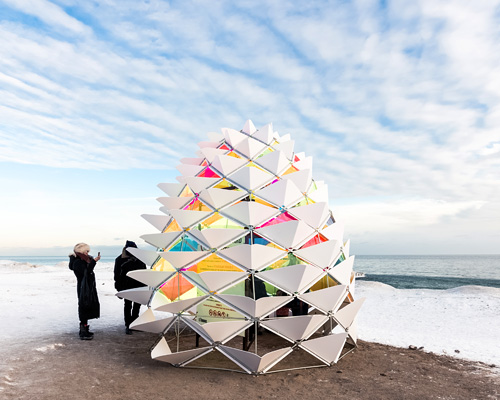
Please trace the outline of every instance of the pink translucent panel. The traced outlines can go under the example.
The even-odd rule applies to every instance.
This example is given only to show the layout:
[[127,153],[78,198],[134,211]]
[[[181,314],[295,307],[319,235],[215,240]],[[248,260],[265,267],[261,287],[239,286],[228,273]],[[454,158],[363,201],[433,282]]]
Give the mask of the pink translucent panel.
[[198,177],[215,178],[219,178],[221,177],[217,174],[209,167],[210,168],[207,168],[198,175],[197,175]]
[[310,240],[304,244],[301,248],[302,249],[315,245],[319,244],[328,240],[324,238],[320,234],[316,235]]
[[289,221],[292,221],[297,220],[287,212],[285,212],[267,222],[259,227],[259,228],[272,225],[278,224]]

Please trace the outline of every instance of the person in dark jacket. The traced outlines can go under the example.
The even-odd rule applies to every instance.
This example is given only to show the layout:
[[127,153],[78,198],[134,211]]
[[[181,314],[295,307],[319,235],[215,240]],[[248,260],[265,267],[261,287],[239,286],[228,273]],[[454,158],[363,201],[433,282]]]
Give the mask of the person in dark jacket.
[[69,269],[73,271],[77,279],[78,312],[80,323],[79,335],[82,340],[92,340],[94,333],[89,331],[88,319],[100,318],[100,306],[96,287],[96,283],[94,271],[96,264],[100,259],[100,253],[94,258],[89,255],[90,249],[89,245],[84,243],[78,243],[74,248],[74,252],[70,254]]
[[[146,265],[138,259],[126,249],[132,247],[137,249],[137,245],[132,241],[127,240],[120,256],[115,259],[114,275],[115,287],[117,291],[121,291],[138,287],[145,286],[144,284],[134,279],[127,276],[127,273],[134,270],[142,269],[146,269]],[[131,300],[124,299],[124,318],[126,330],[125,331],[126,334],[133,334],[129,326],[139,315],[141,304],[130,301]]]

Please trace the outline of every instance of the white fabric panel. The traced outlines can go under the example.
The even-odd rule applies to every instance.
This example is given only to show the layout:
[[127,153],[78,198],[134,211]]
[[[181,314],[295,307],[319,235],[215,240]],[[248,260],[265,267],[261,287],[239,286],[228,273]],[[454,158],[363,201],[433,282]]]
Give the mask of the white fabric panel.
[[290,166],[290,162],[282,151],[273,151],[255,160],[256,163],[275,175],[279,175],[283,172]]
[[257,129],[256,128],[251,120],[247,120],[242,130],[242,132],[247,133],[245,134],[251,135],[255,133]]
[[188,232],[205,245],[205,247],[212,249],[218,249],[240,238],[241,237],[246,235],[249,231],[242,229],[225,229],[212,228],[208,229],[200,230],[193,229]]
[[154,360],[158,357],[163,356],[169,354],[171,354],[171,351],[164,337],[162,337],[160,341],[157,344],[152,350],[151,352],[151,356]]
[[267,145],[251,137],[247,137],[247,138],[239,143],[234,149],[234,150],[243,155],[249,159],[253,159],[263,152],[267,147]]
[[157,271],[149,269],[141,269],[139,270],[135,270],[127,272],[127,276],[147,285],[148,286],[155,288],[162,283],[167,280],[177,272],[175,271]]
[[341,253],[340,246],[340,242],[334,240],[330,240],[318,244],[297,250],[294,253],[296,256],[306,261],[319,267],[324,269],[329,267],[340,257]]
[[347,337],[347,333],[341,333],[337,334],[334,334],[310,340],[304,342],[299,346],[304,348],[317,357],[324,361],[328,364],[336,363],[337,362],[345,343]]
[[188,176],[192,177],[197,175],[203,170],[207,167],[199,165],[180,164],[176,166],[176,169],[184,176]]
[[166,227],[172,217],[165,215],[164,215],[142,214],[141,217],[151,224],[160,231],[162,231]]
[[213,132],[208,132],[207,135],[209,137],[210,141],[215,142],[221,143],[224,139],[223,135],[221,133]]
[[223,155],[219,155],[213,159],[212,165],[215,169],[221,173],[226,176],[234,172],[248,163],[248,160],[231,156]]
[[155,317],[151,309],[149,307],[142,315],[130,324],[130,328],[146,332],[155,333],[161,333],[171,325],[171,324],[176,318],[176,316],[158,320]]
[[328,202],[329,200],[328,189],[328,185],[327,185],[322,182],[316,182],[317,188],[317,190],[313,191],[312,190],[307,194],[308,198],[309,198],[315,202]]
[[336,240],[343,244],[344,223],[342,222],[336,221],[335,223],[330,225],[321,231],[320,233],[328,239],[331,240]]
[[202,148],[216,148],[218,147],[220,143],[216,141],[202,141],[197,143],[198,147]]
[[305,293],[297,296],[302,300],[309,304],[326,313],[331,312],[335,312],[340,306],[347,295],[347,286],[343,285],[339,285],[328,288],[326,288],[312,292]]
[[171,197],[178,197],[181,193],[185,185],[184,183],[159,183],[157,186],[168,195]]
[[146,234],[139,237],[149,244],[160,249],[164,249],[169,247],[182,235],[183,231],[175,231],[173,232],[169,232],[153,234]]
[[296,185],[290,180],[281,180],[255,192],[255,195],[264,200],[279,207],[283,206],[287,208],[291,207],[303,199],[304,199],[304,195],[300,192]]
[[206,148],[200,150],[201,155],[206,159],[208,163],[212,163],[215,158],[220,155],[228,154],[228,150],[220,149]]
[[247,278],[248,274],[244,272],[224,271],[206,271],[199,274],[193,271],[183,271],[182,273],[188,280],[201,289],[207,292],[214,293],[224,290],[238,283]]
[[230,307],[234,308],[241,313],[243,313],[249,317],[254,317],[255,311],[255,300],[249,297],[237,295],[222,294],[216,296],[218,300]]
[[215,209],[219,209],[228,205],[248,195],[246,192],[238,190],[230,190],[214,188],[210,188],[202,191],[199,195],[199,199],[206,204],[207,204]]
[[216,297],[229,306],[240,310],[249,317],[254,318],[262,318],[281,307],[293,299],[293,296],[281,296],[265,297],[255,300],[249,297],[234,295],[225,295],[223,294]]
[[203,162],[203,158],[184,158],[180,159],[180,161],[182,164],[191,165],[199,165]]
[[169,251],[167,252],[162,252],[158,253],[162,258],[169,262],[172,266],[178,270],[182,269],[192,265],[211,254],[209,251]]
[[318,268],[308,265],[299,264],[281,268],[264,271],[259,273],[258,277],[267,282],[290,293],[302,293],[319,280],[325,273]]
[[355,256],[351,256],[351,257],[335,266],[328,271],[329,275],[333,277],[335,280],[344,285],[350,285],[351,276],[353,269],[354,260]]
[[221,181],[221,178],[217,178],[195,177],[186,177],[178,177],[178,180],[182,182],[187,184],[193,193],[198,194],[204,189],[208,188],[215,185],[216,183]]
[[122,291],[115,293],[117,297],[129,300],[139,304],[147,305],[151,296],[153,292],[152,290],[146,287],[142,287],[138,288],[135,288]]
[[312,181],[312,173],[310,169],[306,169],[301,171],[295,172],[281,176],[281,179],[286,180],[291,180],[297,187],[301,193],[307,193],[311,185]]
[[276,145],[272,146],[277,150],[281,151],[284,153],[288,160],[292,161],[293,159],[294,151],[294,147],[295,141],[293,140],[284,141],[281,137],[280,143]]
[[225,346],[219,346],[217,349],[237,364],[243,369],[249,373],[260,373],[270,369],[271,368],[288,354],[292,352],[292,348],[289,347],[281,349],[268,353],[261,357],[253,353]]
[[270,145],[273,141],[273,127],[272,123],[270,123],[260,128],[254,133],[251,136],[259,140],[268,145]]
[[348,335],[354,345],[356,345],[358,336],[358,321],[356,318],[352,323],[350,327],[348,329]]
[[182,300],[161,305],[157,307],[153,307],[154,310],[175,314],[183,312],[202,302],[209,297],[209,295],[199,296],[199,297]]
[[179,209],[183,208],[189,204],[194,198],[195,197],[160,197],[156,199],[164,206],[168,209]]
[[298,161],[293,163],[294,167],[298,169],[298,170],[311,169],[312,171],[313,161],[311,156],[307,156],[309,157],[302,158]]
[[271,320],[261,322],[261,326],[262,326],[276,332],[293,341],[297,341],[306,339],[319,329],[328,320],[327,316],[315,314],[317,315],[312,315],[288,317],[282,317]]
[[320,202],[292,208],[287,211],[298,219],[302,220],[310,226],[315,229],[322,229],[330,215],[328,203],[324,202]]
[[162,291],[158,290],[157,289],[154,293],[149,305],[151,309],[155,310],[164,305],[171,303],[171,300],[167,298],[168,297],[164,295]]
[[235,147],[241,142],[247,138],[248,138],[248,136],[238,131],[231,128],[224,128],[223,127],[222,132],[226,141],[230,146],[234,148]]
[[214,213],[210,211],[181,210],[168,210],[171,215],[181,227],[185,229],[190,227],[202,221]]
[[155,251],[145,250],[140,249],[132,247],[128,247],[126,250],[147,265],[150,266],[156,261],[159,255],[159,253]]
[[243,321],[226,321],[210,322],[203,325],[203,328],[211,338],[212,338],[213,342],[219,342],[223,343],[231,339],[238,334],[243,330],[253,325],[254,324],[250,321],[241,320]]
[[254,191],[260,188],[266,184],[271,182],[276,177],[262,170],[255,167],[245,167],[240,169],[233,174],[226,178],[237,186],[249,191]]
[[349,238],[345,244],[344,243],[343,250],[344,256],[346,259],[349,258],[350,250],[350,240]]
[[294,249],[309,239],[316,234],[315,230],[303,222],[301,221],[287,221],[282,223],[259,228],[255,230],[256,233],[263,236],[273,242],[286,249]]
[[183,351],[175,353],[161,353],[160,349],[158,352],[154,352],[161,342],[153,350],[151,354],[153,359],[161,361],[167,362],[173,365],[184,365],[191,361],[204,355],[212,351],[211,347],[196,348],[191,350]]
[[238,265],[240,265],[249,270],[261,270],[274,262],[286,256],[288,252],[259,244],[240,244],[242,245],[235,246],[219,251],[217,254],[223,258]]
[[220,211],[221,214],[245,226],[252,227],[258,226],[277,216],[280,212],[278,209],[255,202],[249,201],[242,201],[240,202]]
[[341,309],[337,311],[334,315],[335,320],[339,322],[347,330],[352,324],[355,319],[360,308],[366,299],[367,298],[360,298]]

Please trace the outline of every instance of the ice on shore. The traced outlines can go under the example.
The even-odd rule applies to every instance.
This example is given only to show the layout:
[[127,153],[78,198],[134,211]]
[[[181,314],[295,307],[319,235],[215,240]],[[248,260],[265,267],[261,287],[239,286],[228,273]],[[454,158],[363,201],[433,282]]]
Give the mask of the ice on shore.
[[[445,290],[415,289],[397,289],[381,283],[364,281],[357,280],[356,298],[367,297],[359,316],[359,339],[406,348],[411,345],[422,347],[427,351],[490,364],[500,365],[500,348],[498,344],[500,328],[500,289],[487,287],[469,286]],[[57,335],[63,333],[78,333],[76,279],[65,262],[52,266],[33,266],[29,264],[0,261],[0,320],[4,321],[0,338],[0,347],[14,343],[34,341],[43,336],[53,336],[57,341]],[[100,262],[96,268],[97,287],[101,304],[101,318],[90,322],[95,332],[123,326],[123,302],[114,296],[113,264]]]

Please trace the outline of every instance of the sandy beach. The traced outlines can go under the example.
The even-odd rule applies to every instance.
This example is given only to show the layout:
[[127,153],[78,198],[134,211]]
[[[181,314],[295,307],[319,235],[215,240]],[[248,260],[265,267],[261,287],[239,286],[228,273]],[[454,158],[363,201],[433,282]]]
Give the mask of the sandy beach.
[[[368,282],[358,284],[356,297],[365,296],[369,299],[360,317],[360,339],[358,348],[343,358],[333,367],[278,372],[256,377],[242,373],[190,368],[177,368],[150,358],[149,350],[158,336],[138,331],[131,336],[125,335],[122,317],[122,302],[114,296],[111,264],[101,263],[96,271],[101,305],[101,318],[90,322],[96,339],[82,342],[78,337],[75,279],[65,262],[51,267],[4,263],[0,271],[0,319],[4,321],[0,338],[0,398],[8,400],[69,398],[74,399],[142,399],[146,398],[231,399],[244,396],[250,399],[284,398],[393,399],[497,399],[500,392],[500,370],[498,366],[498,348],[494,346],[497,318],[498,290],[469,287],[448,291],[405,291]],[[411,351],[410,344],[424,349]],[[412,307],[420,309],[420,313],[412,312]]]

